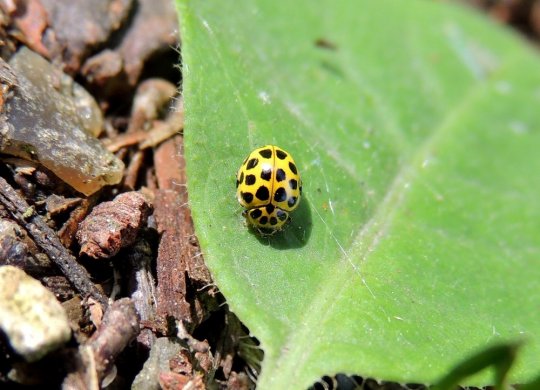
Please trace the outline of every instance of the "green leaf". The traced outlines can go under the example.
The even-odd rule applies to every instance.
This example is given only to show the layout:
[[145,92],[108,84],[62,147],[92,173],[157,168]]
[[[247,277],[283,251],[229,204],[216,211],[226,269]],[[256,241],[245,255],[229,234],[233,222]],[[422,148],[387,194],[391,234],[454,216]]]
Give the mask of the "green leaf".
[[[258,386],[262,389],[305,388],[325,374],[346,373],[402,382],[432,383],[464,358],[489,345],[522,339],[526,341],[509,376],[510,382],[527,382],[537,373],[540,350],[540,174],[540,62],[536,53],[518,38],[470,11],[440,2],[415,1],[281,0],[223,0],[218,2],[179,0],[182,30],[186,153],[190,203],[197,234],[208,265],[230,306],[260,341],[265,354]],[[263,239],[246,227],[235,197],[234,174],[252,148],[270,143],[278,145],[293,154],[304,180],[304,197],[291,225],[282,233]],[[495,381],[488,372],[471,377],[463,384],[484,385]]]
[[520,385],[520,390],[536,390],[540,388],[540,374],[530,382],[521,386]]

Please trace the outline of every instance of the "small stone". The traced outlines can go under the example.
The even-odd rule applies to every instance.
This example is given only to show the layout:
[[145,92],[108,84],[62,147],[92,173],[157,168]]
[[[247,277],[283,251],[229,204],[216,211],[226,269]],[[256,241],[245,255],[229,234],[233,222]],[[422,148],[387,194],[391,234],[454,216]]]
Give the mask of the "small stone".
[[50,170],[59,178],[83,194],[90,195],[107,185],[117,184],[122,179],[124,164],[104,147],[94,135],[102,128],[101,112],[92,97],[70,78],[39,55],[23,47],[10,60],[8,67],[5,63],[0,69],[0,82],[4,86],[4,109],[0,118],[0,152],[38,162]]
[[25,242],[22,241],[22,237],[24,236],[25,232],[21,229],[19,225],[12,221],[4,218],[0,218],[0,265],[12,264],[13,265],[18,265],[22,267],[26,264],[28,255],[28,248]]
[[131,387],[133,390],[152,389],[160,389],[159,383],[158,381],[160,372],[170,372],[170,360],[175,358],[181,356],[182,350],[184,349],[178,341],[179,339],[162,337],[157,339],[150,351],[149,356],[142,369],[135,378]]
[[37,281],[18,268],[11,266],[0,266],[0,321],[0,328],[6,335],[8,340],[14,351],[30,362],[38,360],[48,353],[60,347],[70,339],[71,331],[67,316],[62,306],[56,299],[54,295]]

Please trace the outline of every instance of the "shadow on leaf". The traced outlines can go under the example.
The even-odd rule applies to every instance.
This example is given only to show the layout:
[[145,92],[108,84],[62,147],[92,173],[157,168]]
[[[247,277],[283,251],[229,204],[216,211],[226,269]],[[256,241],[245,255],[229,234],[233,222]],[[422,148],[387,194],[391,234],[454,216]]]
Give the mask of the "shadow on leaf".
[[251,233],[256,236],[259,242],[277,249],[283,250],[296,248],[300,248],[306,245],[311,235],[312,225],[311,208],[307,199],[303,198],[298,207],[291,215],[291,222],[282,230],[272,235],[266,236],[261,235],[256,229],[250,228]]

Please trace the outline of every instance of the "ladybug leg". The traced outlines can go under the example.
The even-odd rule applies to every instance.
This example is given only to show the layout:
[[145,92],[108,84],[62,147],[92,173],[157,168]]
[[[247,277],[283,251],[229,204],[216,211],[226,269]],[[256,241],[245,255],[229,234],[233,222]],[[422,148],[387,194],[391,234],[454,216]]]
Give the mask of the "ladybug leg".
[[244,209],[242,211],[242,215],[244,218],[244,225],[250,227],[251,224],[249,223],[248,218],[248,210]]
[[263,237],[270,237],[274,235],[278,230],[263,229],[258,227],[256,228],[259,234]]
[[288,215],[287,219],[284,224],[283,223],[282,229],[289,225],[292,221],[292,217],[291,219],[290,215]]

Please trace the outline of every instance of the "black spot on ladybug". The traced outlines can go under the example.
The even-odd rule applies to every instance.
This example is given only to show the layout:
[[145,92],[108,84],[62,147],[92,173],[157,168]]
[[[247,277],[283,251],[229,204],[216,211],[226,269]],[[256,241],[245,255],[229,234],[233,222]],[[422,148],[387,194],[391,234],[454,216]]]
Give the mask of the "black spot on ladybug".
[[289,180],[289,187],[294,190],[297,188],[298,184],[297,180],[293,179]]
[[251,211],[250,210],[250,215],[252,219],[257,219],[262,215],[262,211],[258,208]]
[[272,151],[269,149],[264,149],[260,151],[259,152],[259,153],[262,157],[267,159],[271,158],[272,154]]
[[274,212],[275,206],[271,204],[269,204],[265,207],[267,214],[272,214]]
[[249,160],[246,166],[247,171],[248,170],[252,169],[257,166],[257,165],[259,161],[257,158],[253,158]]
[[277,189],[274,194],[274,201],[277,202],[282,202],[286,200],[287,196],[287,194],[284,188],[282,187],[281,187]]
[[256,179],[255,175],[250,175],[252,174],[248,175],[247,175],[245,179],[245,184],[247,185],[251,185],[255,184],[256,180]]
[[267,216],[264,216],[260,218],[259,222],[262,226],[263,225],[267,224],[268,220]]
[[278,221],[275,217],[271,217],[269,221],[270,221],[270,225],[275,225],[279,222]]
[[241,172],[240,177],[238,180],[239,184],[242,184],[244,180],[244,172]]
[[296,197],[292,196],[294,197],[289,198],[288,202],[288,206],[291,207],[292,207],[296,204],[297,200],[297,197]]
[[253,194],[249,192],[241,192],[241,196],[243,200],[247,203],[251,203],[253,200]]
[[236,188],[237,188],[239,184],[239,180],[237,178],[236,183]]
[[268,200],[270,196],[268,188],[264,186],[260,186],[257,190],[255,195],[258,199],[263,201]]
[[267,169],[262,171],[260,176],[262,180],[270,181],[271,177],[271,169]]
[[281,210],[278,210],[277,213],[276,213],[279,220],[284,221],[286,220],[288,215],[287,214],[287,213]]
[[289,163],[289,167],[294,174],[297,174],[297,169],[294,163],[290,162]]
[[276,171],[276,178],[277,182],[280,182],[286,179],[286,175],[285,170],[284,172],[281,168]]
[[276,149],[276,156],[280,159],[282,160],[286,158],[288,154],[283,151],[278,149],[277,151]]

